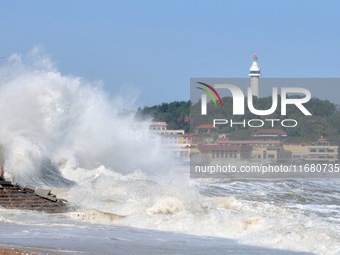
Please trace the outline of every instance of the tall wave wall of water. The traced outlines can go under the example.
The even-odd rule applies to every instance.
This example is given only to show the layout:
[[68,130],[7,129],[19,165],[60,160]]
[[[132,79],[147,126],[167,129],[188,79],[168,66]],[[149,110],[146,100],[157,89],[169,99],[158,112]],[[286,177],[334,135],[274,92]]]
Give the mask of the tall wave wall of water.
[[0,140],[4,150],[6,168],[8,173],[21,182],[30,183],[38,180],[32,180],[42,175],[42,163],[48,163],[46,167],[59,169],[66,177],[78,169],[90,169],[102,166],[119,171],[124,171],[140,169],[144,171],[151,171],[160,166],[167,159],[167,155],[160,149],[157,141],[148,139],[148,123],[137,123],[134,118],[134,114],[123,110],[128,108],[131,104],[130,98],[124,99],[117,97],[110,98],[98,84],[91,84],[78,77],[62,75],[54,66],[49,58],[39,53],[39,49],[33,49],[28,56],[23,57],[17,54],[12,55],[0,69]]

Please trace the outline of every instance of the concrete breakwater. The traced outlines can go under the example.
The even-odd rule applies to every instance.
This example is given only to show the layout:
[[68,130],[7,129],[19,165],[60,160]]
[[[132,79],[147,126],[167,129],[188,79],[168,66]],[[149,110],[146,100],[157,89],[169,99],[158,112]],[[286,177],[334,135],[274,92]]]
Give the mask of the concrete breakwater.
[[23,187],[19,185],[11,183],[10,181],[0,181],[0,207],[11,209],[33,210],[42,211],[48,213],[60,213],[68,211],[69,207],[67,201],[62,199],[58,199],[55,195],[51,194],[50,190],[46,189],[33,188],[29,187]]

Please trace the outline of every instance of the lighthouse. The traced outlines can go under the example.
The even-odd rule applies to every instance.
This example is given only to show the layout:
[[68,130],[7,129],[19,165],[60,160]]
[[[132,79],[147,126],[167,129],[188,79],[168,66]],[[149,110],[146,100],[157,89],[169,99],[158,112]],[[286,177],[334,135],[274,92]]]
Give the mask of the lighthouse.
[[258,59],[256,55],[256,53],[253,57],[253,62],[251,68],[250,66],[250,70],[249,75],[251,79],[251,83],[250,86],[252,90],[253,96],[254,96],[258,98],[260,97],[259,84],[259,79],[261,75],[261,69],[258,63]]

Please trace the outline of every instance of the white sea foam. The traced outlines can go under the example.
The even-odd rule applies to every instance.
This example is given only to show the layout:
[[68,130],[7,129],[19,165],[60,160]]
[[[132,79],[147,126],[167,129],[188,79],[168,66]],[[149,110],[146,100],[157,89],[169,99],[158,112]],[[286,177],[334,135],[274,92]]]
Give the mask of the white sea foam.
[[27,58],[14,54],[0,70],[0,140],[5,149],[7,173],[10,173],[21,182],[32,182],[32,176],[39,176],[40,174],[42,160],[47,157],[68,177],[76,176],[71,172],[80,169],[92,169],[103,165],[116,171],[124,171],[143,168],[143,171],[152,171],[160,166],[167,158],[164,151],[160,151],[159,144],[154,140],[148,139],[148,124],[138,123],[137,129],[133,113],[122,111],[134,103],[129,100],[124,101],[121,97],[117,99],[109,97],[98,85],[89,83],[78,77],[66,76],[57,71],[48,57],[40,54],[38,50],[34,49]]
[[[69,192],[67,198],[81,207],[80,212],[84,214],[80,219],[94,223],[108,222],[106,216],[101,218],[100,213],[93,217],[92,208],[102,211],[126,216],[117,220],[111,221],[110,224],[158,230],[219,237],[224,237],[236,239],[243,243],[248,244],[311,252],[318,254],[336,254],[340,251],[339,238],[339,230],[336,224],[329,222],[309,211],[297,207],[293,208],[290,204],[277,204],[264,201],[257,201],[231,195],[219,196],[206,196],[198,192],[197,186],[202,184],[185,181],[185,174],[178,176],[170,176],[163,179],[147,176],[140,172],[123,175],[119,173],[114,173],[101,169],[101,173],[93,179],[87,179],[84,183],[73,188]],[[79,218],[78,216],[70,215],[74,218]]]

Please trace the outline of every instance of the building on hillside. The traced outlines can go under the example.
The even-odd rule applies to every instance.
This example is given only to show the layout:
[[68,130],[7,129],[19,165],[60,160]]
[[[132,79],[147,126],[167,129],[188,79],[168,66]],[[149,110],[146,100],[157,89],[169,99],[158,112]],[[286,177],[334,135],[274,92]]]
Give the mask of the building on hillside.
[[183,130],[171,130],[167,129],[167,123],[165,122],[151,122],[149,128],[153,133],[161,134],[180,135],[184,135],[185,131]]
[[314,142],[310,144],[283,144],[284,149],[291,152],[293,160],[300,160],[320,162],[334,162],[339,160],[339,156],[338,152],[339,146],[330,142],[326,138],[321,137]]
[[248,140],[233,140],[229,138],[218,138],[217,141],[218,144],[238,145],[248,145],[256,147],[266,147],[264,148],[271,147],[281,147],[282,142],[279,140],[254,140],[256,139]]
[[283,139],[287,137],[287,133],[284,131],[280,129],[258,129],[252,134],[252,138],[253,137],[257,139]]
[[202,124],[198,126],[195,129],[195,134],[199,135],[204,134],[217,134],[218,130],[218,128],[213,126],[214,125],[208,124]]
[[292,154],[292,160],[307,160],[308,158],[308,154],[309,148],[308,150],[308,145],[304,144],[294,144],[288,143],[290,144],[283,144],[283,148],[286,150],[291,152]]
[[236,145],[240,146],[245,145],[252,147],[251,156],[251,161],[259,161],[263,160],[268,159],[275,161],[280,161],[289,160],[291,157],[291,152],[284,150],[281,140],[232,140],[229,138],[222,137],[217,139],[217,144],[232,145]]
[[174,144],[181,145],[189,145],[191,141],[191,136],[187,134],[178,133],[172,134],[166,133],[164,134],[158,134],[163,144],[167,144],[170,145]]
[[308,160],[311,161],[337,161],[338,159],[338,152],[339,146],[331,143],[325,139],[326,138],[321,137],[314,143],[313,143],[308,147],[309,151]]
[[187,134],[158,134],[164,147],[165,148],[170,151],[178,158],[189,158],[190,156],[191,142],[191,136]]
[[167,123],[165,122],[151,122],[149,128],[151,130],[156,131],[167,130]]
[[186,135],[184,130],[171,130],[167,129],[167,125],[168,126],[166,122],[151,122],[149,126],[151,136],[157,137],[161,142],[164,148],[174,154],[176,157],[181,158],[190,158],[191,136],[187,134]]
[[210,144],[199,144],[197,147],[203,157],[210,160],[217,159],[237,159],[246,160],[251,158],[251,156],[252,146],[244,145],[230,145]]

